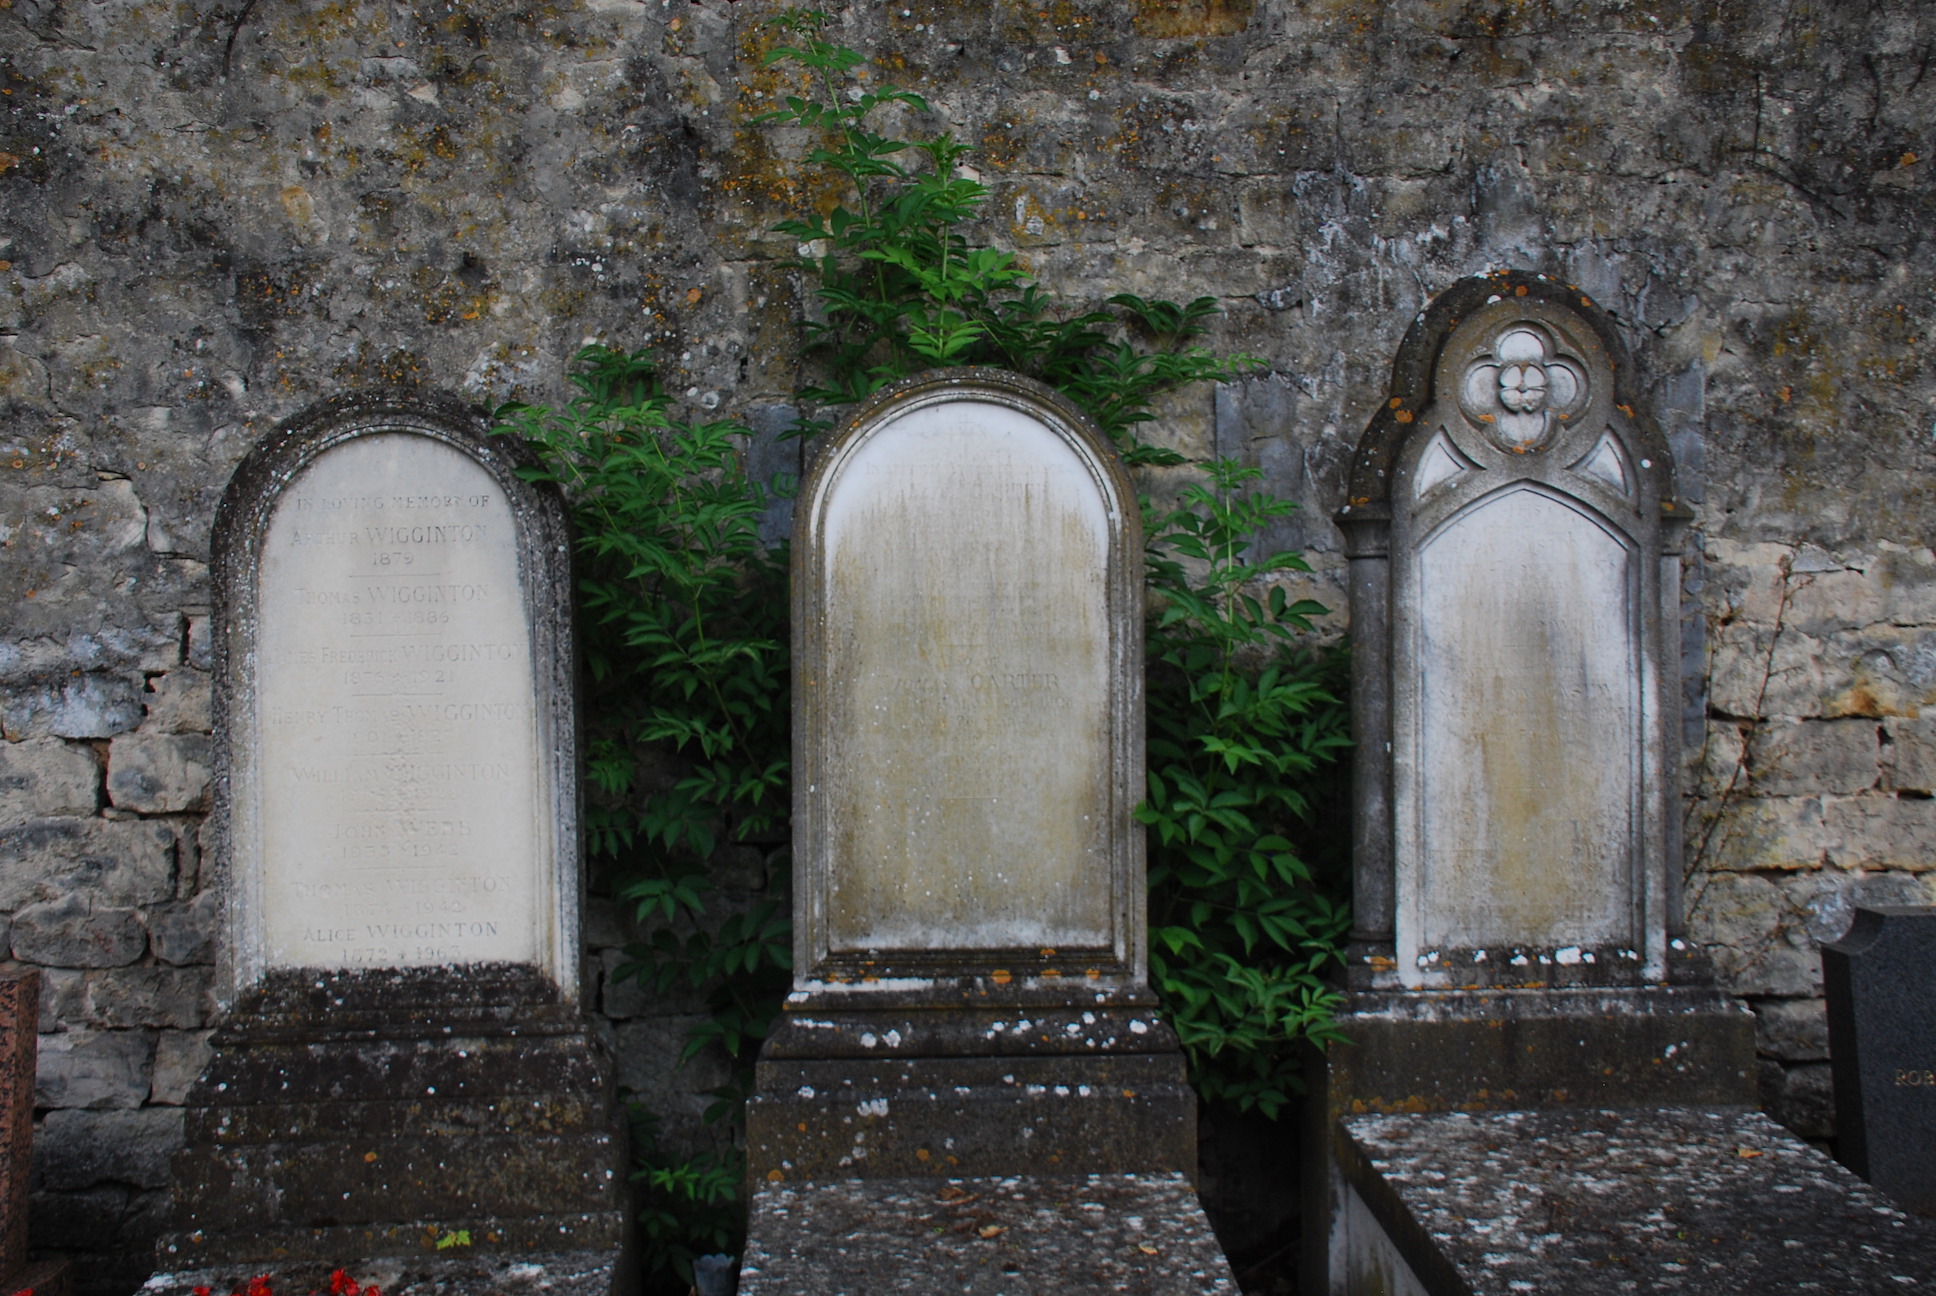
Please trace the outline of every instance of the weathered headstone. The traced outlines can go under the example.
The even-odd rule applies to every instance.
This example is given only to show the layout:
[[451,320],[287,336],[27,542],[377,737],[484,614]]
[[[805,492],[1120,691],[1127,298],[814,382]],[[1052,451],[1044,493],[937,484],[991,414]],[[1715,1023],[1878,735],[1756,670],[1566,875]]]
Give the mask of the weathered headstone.
[[[947,1204],[996,1192],[1018,1201],[1038,1190],[1011,1176],[1068,1176],[1098,1200],[1189,1200],[1178,1228],[1208,1236],[1194,1198],[1195,1104],[1174,1034],[1156,1018],[1147,979],[1142,838],[1130,812],[1142,796],[1141,551],[1137,498],[1107,442],[1072,404],[1041,385],[993,370],[940,370],[891,386],[864,405],[817,459],[795,506],[795,988],[762,1053],[748,1119],[749,1178],[758,1191],[744,1291],[833,1291],[855,1273],[894,1272],[907,1282],[958,1276],[946,1249],[858,1242],[852,1271],[807,1260],[803,1212],[775,1193],[841,1210],[891,1210],[901,1198]],[[849,1190],[838,1208],[816,1196],[815,1181],[925,1182]],[[1081,1247],[1081,1230],[1044,1224],[1058,1248]]]
[[40,982],[39,972],[31,969],[0,977],[0,1295],[11,1296],[25,1291],[37,1296],[66,1296],[72,1285],[71,1267],[64,1261],[28,1261],[28,1224]]
[[1391,390],[1360,443],[1339,520],[1350,560],[1354,730],[1354,922],[1341,1033],[1318,1069],[1308,1135],[1326,1162],[1307,1192],[1307,1286],[1342,1293],[1378,1261],[1372,1206],[1393,1201],[1340,1119],[1372,1111],[1423,1113],[1630,1105],[1743,1106],[1751,1101],[1752,1017],[1718,992],[1681,933],[1677,803],[1679,556],[1688,516],[1665,438],[1642,410],[1632,369],[1612,320],[1575,289],[1543,276],[1504,271],[1455,284],[1416,318],[1394,363]]
[[188,1144],[175,1165],[176,1229],[161,1240],[158,1258],[175,1279],[225,1265],[410,1257],[506,1255],[554,1263],[556,1279],[577,1292],[607,1287],[626,1226],[608,1063],[579,1010],[577,793],[568,541],[560,503],[519,478],[524,449],[454,402],[376,397],[332,401],[280,428],[238,467],[215,525],[218,786],[214,823],[224,923],[214,1057],[188,1097]]
[[1840,1160],[1906,1208],[1936,1216],[1936,907],[1859,907],[1848,933],[1822,948],[1836,1108],[1836,1151]]

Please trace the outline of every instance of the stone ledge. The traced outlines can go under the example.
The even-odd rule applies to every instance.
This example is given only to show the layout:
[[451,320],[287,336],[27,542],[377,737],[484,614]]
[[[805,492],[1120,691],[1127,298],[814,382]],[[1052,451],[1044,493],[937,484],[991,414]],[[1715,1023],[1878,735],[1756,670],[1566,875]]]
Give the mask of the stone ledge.
[[1586,1296],[1664,1292],[1704,1296],[1801,1292],[1841,1293],[1936,1290],[1936,1224],[1908,1215],[1853,1175],[1755,1111],[1683,1108],[1359,1116],[1342,1120],[1335,1134],[1341,1168],[1383,1237],[1349,1248],[1360,1257],[1380,1251],[1410,1267],[1413,1284],[1396,1288],[1439,1296],[1513,1296],[1534,1291]]
[[761,1185],[753,1198],[747,1251],[740,1275],[739,1296],[877,1296],[971,1291],[985,1296],[1237,1296],[1238,1289],[1194,1192],[1183,1175],[1106,1175],[903,1180],[851,1180]]
[[465,1257],[460,1259],[356,1259],[347,1255],[340,1260],[303,1263],[280,1262],[262,1266],[229,1265],[154,1274],[136,1296],[192,1296],[198,1287],[220,1296],[243,1290],[252,1278],[267,1276],[273,1296],[310,1296],[331,1291],[331,1273],[340,1266],[360,1285],[378,1287],[385,1296],[613,1296],[619,1281],[619,1253],[612,1250]]

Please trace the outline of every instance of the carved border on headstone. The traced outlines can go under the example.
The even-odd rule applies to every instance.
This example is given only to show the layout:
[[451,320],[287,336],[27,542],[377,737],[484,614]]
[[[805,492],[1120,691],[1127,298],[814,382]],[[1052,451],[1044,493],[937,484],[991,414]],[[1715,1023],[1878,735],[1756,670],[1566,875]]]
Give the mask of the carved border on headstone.
[[[1038,993],[1066,999],[1070,980],[1115,993],[1142,991],[1147,976],[1146,891],[1143,833],[1131,814],[1145,792],[1142,705],[1143,570],[1140,509],[1133,485],[1108,440],[1073,402],[1041,383],[1001,370],[967,367],[929,371],[884,388],[855,410],[841,429],[820,448],[797,498],[793,552],[794,696],[795,986],[816,991],[821,1002],[844,987],[901,979],[991,978],[1010,1001]],[[1105,601],[1108,612],[1111,709],[1108,742],[1114,776],[1109,792],[1110,943],[1102,948],[1001,951],[952,949],[861,956],[831,948],[828,882],[833,853],[823,772],[829,765],[829,738],[815,682],[826,679],[829,651],[824,584],[811,576],[825,560],[822,538],[829,492],[853,454],[876,430],[925,406],[970,399],[1014,409],[1050,428],[1082,462],[1104,502],[1110,525]],[[889,988],[869,999],[894,998]]]
[[222,898],[216,998],[225,1010],[264,977],[265,962],[261,924],[260,863],[250,863],[249,825],[238,821],[237,798],[258,775],[247,726],[235,722],[256,709],[257,612],[263,541],[280,497],[321,454],[345,442],[368,435],[399,433],[428,438],[468,455],[501,488],[516,524],[516,554],[523,613],[528,626],[537,745],[544,762],[538,773],[544,856],[538,863],[538,894],[549,898],[550,912],[541,915],[538,968],[554,982],[566,1003],[577,1003],[581,987],[580,915],[584,866],[581,845],[570,531],[564,507],[554,492],[525,481],[518,472],[538,465],[530,449],[515,437],[489,435],[491,421],[474,405],[436,393],[379,391],[346,394],[315,404],[280,424],[239,463],[215,515],[212,539],[214,718],[216,771],[210,827],[214,884]]
[[[1676,794],[1678,731],[1667,704],[1678,622],[1680,542],[1692,514],[1677,496],[1673,462],[1664,437],[1639,403],[1631,361],[1610,317],[1577,289],[1541,275],[1503,270],[1456,283],[1416,317],[1395,358],[1389,392],[1359,443],[1338,523],[1345,533],[1352,604],[1355,770],[1353,982],[1357,984],[1435,986],[1661,981],[1679,925],[1679,841]],[[1519,491],[1540,494],[1628,552],[1629,636],[1636,658],[1630,687],[1641,740],[1630,771],[1636,850],[1624,866],[1632,900],[1630,921],[1601,947],[1428,950],[1420,938],[1419,657],[1420,554],[1471,511]]]

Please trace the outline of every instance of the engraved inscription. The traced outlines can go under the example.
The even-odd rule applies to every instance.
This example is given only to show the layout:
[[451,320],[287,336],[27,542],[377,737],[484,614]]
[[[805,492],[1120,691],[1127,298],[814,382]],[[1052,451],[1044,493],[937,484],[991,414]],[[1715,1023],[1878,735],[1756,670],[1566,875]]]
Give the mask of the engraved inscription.
[[1894,1076],[1894,1084],[1899,1087],[1923,1087],[1936,1088],[1936,1069],[1910,1069],[1897,1069]]
[[264,537],[260,580],[256,709],[266,964],[272,967],[390,967],[488,961],[532,961],[537,955],[539,769],[531,662],[511,512],[486,471],[461,451],[418,435],[387,433],[350,440],[323,453],[284,491]]

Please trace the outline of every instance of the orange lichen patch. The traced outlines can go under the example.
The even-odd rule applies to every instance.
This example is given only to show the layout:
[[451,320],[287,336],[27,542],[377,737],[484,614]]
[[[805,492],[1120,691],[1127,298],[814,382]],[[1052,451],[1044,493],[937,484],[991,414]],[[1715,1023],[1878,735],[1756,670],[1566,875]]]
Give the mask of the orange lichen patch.
[[1629,418],[1634,417],[1634,411],[1630,405],[1623,403],[1616,405],[1617,409]]
[[1521,297],[1527,296],[1528,290],[1528,286],[1521,284],[1515,290],[1515,295]]
[[1918,155],[1912,151],[1908,151],[1901,155],[1899,162],[1899,166],[1906,168],[1915,164],[1919,159]]
[[1055,948],[1040,948],[1039,953],[1041,957],[1046,958],[1053,957],[1056,953]]
[[699,304],[702,299],[703,294],[701,288],[695,287],[688,290],[685,296],[685,303],[689,306],[695,306]]
[[1783,403],[1787,403],[1791,401],[1793,396],[1792,386],[1784,386],[1777,391],[1777,396]]
[[1415,419],[1412,411],[1400,410],[1395,415],[1396,420],[1402,424],[1409,424]]
[[1099,979],[1101,974],[1099,969],[1093,968],[1085,969],[1085,977],[1092,980]]
[[1013,980],[1012,973],[1006,970],[996,970],[991,973],[991,979],[998,985],[1007,985]]
[[1403,405],[1403,400],[1399,397],[1392,397],[1389,402],[1390,408],[1397,409]]
[[766,1177],[769,1182],[780,1182],[784,1180],[784,1175],[779,1169],[775,1169],[769,1170]]
[[925,1163],[931,1160],[931,1154],[928,1149],[922,1148],[917,1150],[915,1155],[918,1160]]

